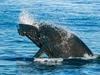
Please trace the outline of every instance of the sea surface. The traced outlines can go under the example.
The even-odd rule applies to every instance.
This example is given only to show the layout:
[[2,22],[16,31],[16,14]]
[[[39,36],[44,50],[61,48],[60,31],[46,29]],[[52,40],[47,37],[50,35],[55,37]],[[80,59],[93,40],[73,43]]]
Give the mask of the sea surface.
[[20,36],[17,31],[17,26],[19,22],[19,14],[24,10],[26,10],[32,14],[32,17],[38,21],[46,21],[46,22],[58,25],[60,25],[67,28],[71,31],[73,32],[84,41],[84,42],[91,50],[94,54],[99,54],[100,56],[100,0],[0,0],[0,75],[100,75],[100,60],[96,63],[90,63],[79,66],[80,65],[63,65],[49,66],[41,65],[43,66],[35,65],[31,62],[33,61],[28,61],[25,59],[32,58],[34,54],[38,51],[39,48],[28,39],[25,37]]

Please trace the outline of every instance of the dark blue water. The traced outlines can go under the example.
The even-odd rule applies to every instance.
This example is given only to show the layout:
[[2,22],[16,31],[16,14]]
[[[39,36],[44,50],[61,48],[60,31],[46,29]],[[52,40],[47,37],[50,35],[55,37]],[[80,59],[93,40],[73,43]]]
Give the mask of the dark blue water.
[[[81,66],[75,65],[67,65],[49,66],[43,66],[35,65],[31,62],[22,60],[21,61],[16,59],[14,61],[14,58],[29,58],[33,56],[37,51],[38,49],[30,40],[25,37],[18,36],[17,27],[18,21],[19,23],[18,17],[20,13],[23,9],[28,10],[31,14],[32,12],[32,16],[39,21],[46,21],[48,22],[57,24],[68,27],[71,30],[77,34],[86,44],[92,51],[92,52],[96,54],[100,54],[100,1],[98,0],[0,0],[0,75],[42,75],[100,75],[100,63],[89,63]],[[8,59],[10,60],[5,60]]]

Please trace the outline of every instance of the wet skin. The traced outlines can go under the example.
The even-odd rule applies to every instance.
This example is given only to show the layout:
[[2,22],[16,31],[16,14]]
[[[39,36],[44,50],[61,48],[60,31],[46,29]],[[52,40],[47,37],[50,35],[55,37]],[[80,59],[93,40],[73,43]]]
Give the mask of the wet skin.
[[37,45],[40,49],[34,56],[36,58],[40,57],[43,53],[48,54],[46,55],[50,58],[62,58],[77,57],[84,57],[85,54],[88,54],[89,56],[93,56],[93,54],[90,49],[86,46],[84,42],[78,38],[75,34],[71,33],[66,30],[55,26],[49,25],[46,23],[42,23],[38,24],[39,28],[38,28],[33,25],[21,24],[19,24],[19,26],[18,31],[20,35],[28,37],[33,43]]

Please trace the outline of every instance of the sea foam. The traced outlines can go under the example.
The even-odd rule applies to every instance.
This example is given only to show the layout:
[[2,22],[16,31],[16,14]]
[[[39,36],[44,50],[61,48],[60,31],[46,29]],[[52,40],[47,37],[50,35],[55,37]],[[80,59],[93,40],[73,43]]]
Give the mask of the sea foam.
[[36,22],[32,17],[30,13],[28,11],[24,10],[20,13],[19,18],[19,23],[21,24],[25,24],[34,26],[38,28],[39,28],[39,27]]

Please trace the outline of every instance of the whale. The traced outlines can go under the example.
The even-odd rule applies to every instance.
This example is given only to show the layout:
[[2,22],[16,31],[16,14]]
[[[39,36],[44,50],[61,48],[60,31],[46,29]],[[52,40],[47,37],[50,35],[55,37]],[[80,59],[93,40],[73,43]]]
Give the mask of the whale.
[[67,31],[67,30],[64,29],[56,26],[51,25],[51,24],[46,23],[42,22],[44,23],[36,23],[31,25],[27,24],[19,24],[18,33],[23,36],[25,36],[31,40],[35,45],[36,43],[36,46],[40,48],[38,52],[33,56],[37,58],[39,57],[44,53],[50,58],[64,58],[79,57],[93,56],[93,54],[89,48],[87,46],[79,37],[72,33]]
[[33,18],[33,21],[32,18],[31,18],[26,14],[24,12],[24,17],[23,14],[20,18],[20,24],[19,22],[17,27],[19,35],[24,36],[25,36],[33,42],[39,49],[34,56],[34,58],[38,58],[42,56],[44,54],[45,54],[49,57],[47,58],[69,58],[78,57],[76,58],[81,57],[90,57],[94,55],[90,49],[88,47],[78,36],[71,32],[67,29],[59,26],[57,25],[52,24],[44,22],[35,22]]

